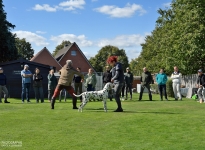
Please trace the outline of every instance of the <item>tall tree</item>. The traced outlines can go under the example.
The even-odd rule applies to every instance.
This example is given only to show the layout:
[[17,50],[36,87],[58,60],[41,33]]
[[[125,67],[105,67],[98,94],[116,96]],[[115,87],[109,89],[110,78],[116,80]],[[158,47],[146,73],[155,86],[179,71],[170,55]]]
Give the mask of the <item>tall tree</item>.
[[52,54],[54,57],[58,52],[59,50],[63,49],[66,45],[70,45],[72,43],[70,41],[66,41],[65,39],[65,41],[63,40],[61,44],[57,45],[55,49]]
[[128,59],[126,55],[125,50],[117,48],[117,47],[109,45],[102,47],[98,52],[98,54],[94,56],[96,57],[91,57],[89,61],[90,61],[90,62],[97,72],[103,72],[105,68],[107,58],[110,56],[118,56],[118,61],[122,63],[123,65],[123,69],[124,69],[129,66],[128,61]]
[[173,66],[177,65],[183,74],[190,74],[195,73],[198,68],[205,69],[204,62],[205,64],[205,45],[204,41],[205,27],[205,0],[194,0],[196,1],[188,0],[173,0],[170,8],[164,10],[160,9],[158,11],[159,15],[160,15],[156,21],[156,26],[151,35],[147,36],[144,43],[142,45],[142,51],[138,59],[138,66],[143,67],[144,65],[149,68],[153,72],[157,72],[161,68],[165,68],[165,69],[169,75],[173,70]]
[[14,29],[15,25],[12,24],[6,20],[6,14],[3,8],[4,7],[3,2],[4,1],[0,0],[0,34],[1,32],[0,37],[0,54],[1,58],[0,59],[0,63],[3,62],[14,60],[16,60],[18,58],[18,54],[17,50],[15,46],[15,35],[12,34],[10,30],[13,29]]
[[18,51],[19,58],[23,58],[27,60],[30,60],[34,55],[34,50],[32,48],[30,43],[25,41],[27,40],[25,38],[21,39],[17,38],[15,40],[16,47]]

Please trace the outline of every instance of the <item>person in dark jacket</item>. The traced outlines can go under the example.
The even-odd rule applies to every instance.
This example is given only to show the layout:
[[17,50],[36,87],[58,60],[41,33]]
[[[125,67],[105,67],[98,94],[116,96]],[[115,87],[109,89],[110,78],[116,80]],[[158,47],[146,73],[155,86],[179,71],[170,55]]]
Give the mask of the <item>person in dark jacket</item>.
[[6,76],[3,72],[3,68],[1,66],[0,69],[0,103],[2,103],[1,96],[3,91],[4,95],[4,103],[11,103],[7,101],[8,95],[8,91],[6,86],[7,80]]
[[152,101],[152,95],[150,89],[150,84],[153,83],[153,79],[151,74],[148,70],[147,72],[147,68],[145,66],[143,69],[143,72],[141,76],[141,86],[139,100],[140,102],[142,100],[143,92],[145,88],[147,88],[149,96],[149,100]]
[[54,91],[57,85],[57,79],[55,75],[54,76],[54,71],[52,68],[49,72],[48,77],[47,75],[48,81],[48,101],[51,102],[52,95],[54,94]]
[[[74,81],[75,93],[78,94],[78,90],[80,95],[82,92],[82,82],[81,81],[82,79],[80,75],[75,74],[73,80]],[[78,67],[75,69],[79,72],[81,72],[81,68],[79,67]],[[80,96],[80,100],[82,103],[82,96]]]
[[160,71],[157,75],[156,78],[156,82],[157,82],[160,95],[161,102],[162,100],[163,102],[163,91],[164,93],[165,99],[168,101],[166,89],[167,76],[164,72],[164,69],[160,69]]
[[113,67],[111,71],[112,73],[112,77],[111,82],[115,83],[114,84],[115,99],[118,107],[114,112],[123,112],[122,105],[121,107],[120,94],[123,86],[124,80],[124,75],[123,68],[121,63],[117,61],[117,56],[111,56],[107,59],[107,63],[111,65]]
[[[108,66],[106,66],[106,70],[103,74],[103,85],[105,86],[106,83],[111,82],[112,74],[110,71],[110,67]],[[111,102],[112,100],[112,90],[109,90],[108,96],[110,99]]]
[[129,88],[130,96],[130,100],[132,100],[132,88],[133,78],[133,74],[131,73],[129,68],[126,68],[126,73],[124,74],[125,78],[125,90],[126,96],[125,100],[127,100],[128,90]]
[[42,102],[43,104],[44,100],[43,86],[42,83],[43,77],[40,73],[40,71],[38,67],[37,69],[36,67],[35,72],[33,75],[33,86],[35,94],[36,102],[39,103],[39,99],[41,100],[41,104]]
[[197,93],[200,103],[202,103],[205,99],[204,100],[205,89],[205,76],[200,68],[198,71],[198,74],[197,85],[198,89]]

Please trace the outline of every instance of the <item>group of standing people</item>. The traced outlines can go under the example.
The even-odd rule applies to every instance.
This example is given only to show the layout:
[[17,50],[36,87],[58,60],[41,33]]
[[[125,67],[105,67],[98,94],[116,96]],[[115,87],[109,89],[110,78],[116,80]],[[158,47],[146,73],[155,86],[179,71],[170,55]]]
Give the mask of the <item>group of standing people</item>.
[[[54,74],[54,69],[50,70],[48,76],[48,99],[51,104],[51,109],[54,109],[55,102],[56,98],[60,93],[63,89],[69,93],[72,98],[73,105],[73,109],[78,109],[76,105],[77,103],[77,98],[72,93],[82,93],[82,83],[85,79],[85,84],[84,84],[88,91],[94,91],[97,81],[96,76],[93,72],[93,69],[90,68],[87,75],[84,76],[81,72],[81,70],[78,66],[76,70],[72,66],[72,60],[67,60],[65,65],[61,69],[59,72],[60,76],[59,81]],[[122,106],[120,101],[121,93],[122,91],[122,98],[124,98],[124,88],[126,92],[125,101],[128,97],[128,90],[130,93],[130,100],[132,100],[132,91],[133,75],[128,67],[126,69],[126,73],[124,73],[122,65],[117,59],[117,56],[111,56],[107,59],[107,63],[112,66],[112,70],[109,66],[106,66],[106,70],[103,74],[103,81],[104,85],[109,82],[112,82],[114,85],[113,91],[110,91],[109,96],[111,102],[113,97],[117,104],[117,108],[114,112],[123,112]],[[33,75],[31,72],[28,65],[24,65],[24,69],[21,71],[22,83],[22,92],[21,96],[22,100],[22,103],[24,103],[25,97],[28,104],[30,101],[29,96],[31,80],[31,77],[33,77],[33,86],[35,94],[36,102],[44,103],[44,98],[43,87],[42,83],[43,77],[40,72],[38,68],[35,69],[35,73]],[[153,84],[153,78],[150,72],[144,66],[143,71],[141,78],[141,87],[139,97],[139,101],[143,100],[142,99],[144,89],[147,88],[150,102],[152,99],[152,94],[150,88],[150,84]],[[179,71],[177,66],[175,66],[174,71],[171,75],[173,91],[174,91],[175,100],[183,100],[180,92],[181,80],[182,75]],[[161,102],[163,99],[163,92],[164,94],[165,100],[168,100],[166,89],[167,76],[162,68],[156,76],[156,83],[157,81]],[[199,76],[197,82],[199,99],[204,100],[203,96],[205,87],[205,77],[201,69],[197,71]],[[8,95],[8,91],[6,87],[6,77],[3,73],[3,69],[4,68],[0,67],[0,93],[3,92],[4,94],[4,102],[9,103],[7,100]],[[75,87],[74,89],[71,85],[73,81]],[[83,97],[80,97],[81,102]],[[0,102],[2,102],[1,97],[0,98]]]
[[[48,77],[47,75],[48,83],[48,101],[52,103],[52,99],[56,98],[56,95],[60,94],[60,101],[61,99],[61,95],[60,93],[67,92],[72,96],[72,90],[70,87],[72,82],[74,82],[75,92],[78,93],[78,91],[81,95],[82,91],[82,82],[84,78],[84,76],[82,75],[80,67],[77,67],[76,71],[72,66],[72,61],[67,59],[66,63],[59,72],[60,76],[59,81],[57,79],[55,75],[54,76],[54,71],[52,68],[49,72]],[[42,85],[43,77],[38,68],[35,69],[35,73],[33,75],[31,72],[28,65],[26,64],[21,72],[22,82],[22,93],[21,95],[22,103],[24,103],[25,98],[28,103],[30,103],[30,99],[29,94],[30,96],[31,77],[33,77],[33,88],[35,93],[35,97],[37,104],[40,100],[42,104],[44,102],[43,83]],[[94,74],[92,69],[90,68],[87,75],[85,77],[85,86],[87,89],[87,91],[94,91],[95,89],[96,84],[97,80],[95,74]],[[73,108],[77,108],[76,105],[76,101],[74,97],[73,104]],[[8,91],[4,90],[5,96],[7,92],[8,94]],[[69,75],[70,76],[66,77],[68,72],[69,70]],[[82,97],[80,97],[80,101],[82,102]],[[60,89],[59,93],[59,94],[58,93],[59,88]],[[55,101],[53,99],[53,104],[54,102]],[[69,84],[69,88],[67,87]],[[68,78],[69,80],[65,79]],[[1,69],[0,72],[1,74]],[[1,83],[4,84],[6,83]],[[66,94],[65,97],[66,99]]]
[[[149,100],[152,101],[152,94],[150,88],[150,84],[152,84],[154,83],[153,78],[151,74],[147,69],[145,66],[143,69],[143,72],[141,76],[141,88],[140,92],[139,101],[143,100],[142,99],[143,92],[145,88],[147,88],[149,97]],[[172,82],[172,86],[174,94],[175,100],[182,100],[181,92],[180,91],[181,85],[181,81],[182,75],[179,71],[177,66],[174,66],[174,71],[171,75]],[[160,100],[163,101],[163,92],[164,94],[165,100],[168,101],[168,99],[166,89],[166,83],[168,79],[166,74],[164,73],[164,69],[161,68],[159,72],[156,76],[156,83],[157,81],[160,96]]]

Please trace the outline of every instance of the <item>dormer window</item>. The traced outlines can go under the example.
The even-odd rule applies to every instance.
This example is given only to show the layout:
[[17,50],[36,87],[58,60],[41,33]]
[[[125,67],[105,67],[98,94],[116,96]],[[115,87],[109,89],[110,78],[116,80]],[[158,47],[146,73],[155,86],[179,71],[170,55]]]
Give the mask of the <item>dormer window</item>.
[[74,50],[72,50],[71,53],[72,56],[76,56],[76,51]]

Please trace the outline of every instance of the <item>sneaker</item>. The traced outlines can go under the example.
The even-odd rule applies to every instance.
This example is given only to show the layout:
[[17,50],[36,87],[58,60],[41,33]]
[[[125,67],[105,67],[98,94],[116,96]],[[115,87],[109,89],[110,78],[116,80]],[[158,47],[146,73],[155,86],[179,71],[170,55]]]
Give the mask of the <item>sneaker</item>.
[[121,99],[123,102],[125,100],[123,96]]
[[9,103],[11,102],[5,101],[3,102],[5,103]]
[[123,112],[123,109],[121,107],[120,109],[117,109],[113,112]]
[[21,102],[24,103],[24,101]]

